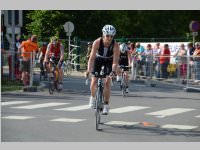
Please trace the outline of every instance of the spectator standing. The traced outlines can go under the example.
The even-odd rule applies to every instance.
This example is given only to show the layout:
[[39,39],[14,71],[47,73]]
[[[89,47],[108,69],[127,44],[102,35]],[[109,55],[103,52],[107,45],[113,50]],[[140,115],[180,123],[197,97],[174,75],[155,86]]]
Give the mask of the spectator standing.
[[153,59],[154,57],[153,64],[153,72],[156,77],[160,76],[158,74],[158,68],[160,68],[159,60],[160,50],[161,52],[160,43],[156,43],[153,49]]
[[144,64],[145,66],[145,56],[144,52],[145,50],[143,46],[139,44],[141,43],[137,42],[136,45],[137,60],[137,65],[138,63],[137,68],[137,70],[139,74],[140,75],[144,75],[145,69]]
[[196,42],[195,45],[195,50],[193,54],[194,63],[195,75],[195,82],[200,82],[200,42]]
[[191,43],[188,43],[187,47],[188,47],[187,55],[189,56],[189,61],[188,59],[189,63],[189,78],[192,78],[192,75],[194,71],[194,62],[193,57],[192,57],[195,50],[195,47],[193,47],[193,43],[189,42]]
[[146,70],[146,74],[144,75],[148,76],[152,76],[153,62],[153,50],[151,44],[147,44],[145,52],[146,60],[145,66]]
[[[30,82],[30,69],[33,69],[31,68],[30,68],[30,64],[33,59],[35,52],[38,52],[39,47],[38,49],[37,37],[36,35],[32,35],[31,38],[31,40],[24,41],[20,46],[18,51],[22,52],[21,53],[21,55],[23,60],[22,61],[22,78],[24,86],[28,86]],[[32,59],[31,57],[32,55]]]
[[168,44],[164,44],[164,48],[161,50],[160,55],[160,60],[159,58],[160,65],[161,71],[160,69],[161,73],[161,78],[168,78],[168,75],[167,68],[170,62],[170,52]]
[[178,62],[177,63],[180,71],[180,75],[182,79],[182,84],[186,84],[187,67],[187,50],[185,48],[184,44],[181,44],[180,47],[180,49],[173,55],[178,58]]

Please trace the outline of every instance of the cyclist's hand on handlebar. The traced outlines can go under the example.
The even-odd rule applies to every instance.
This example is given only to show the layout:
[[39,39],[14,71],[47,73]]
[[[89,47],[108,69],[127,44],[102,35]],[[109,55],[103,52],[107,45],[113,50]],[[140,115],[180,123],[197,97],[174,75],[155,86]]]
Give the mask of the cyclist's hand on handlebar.
[[88,78],[90,73],[91,72],[87,71],[85,73],[85,78]]

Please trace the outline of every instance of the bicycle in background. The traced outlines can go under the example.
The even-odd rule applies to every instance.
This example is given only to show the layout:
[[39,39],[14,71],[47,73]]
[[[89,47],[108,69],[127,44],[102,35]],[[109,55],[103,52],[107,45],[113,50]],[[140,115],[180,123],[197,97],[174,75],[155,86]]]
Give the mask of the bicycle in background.
[[63,62],[64,68],[64,75],[69,76],[71,75],[73,69],[70,59],[67,59],[67,60]]
[[126,68],[131,68],[128,66],[120,65],[119,67],[121,70],[121,80],[119,82],[122,96],[125,97],[127,93],[126,90],[127,86],[126,79],[126,72],[123,70]]

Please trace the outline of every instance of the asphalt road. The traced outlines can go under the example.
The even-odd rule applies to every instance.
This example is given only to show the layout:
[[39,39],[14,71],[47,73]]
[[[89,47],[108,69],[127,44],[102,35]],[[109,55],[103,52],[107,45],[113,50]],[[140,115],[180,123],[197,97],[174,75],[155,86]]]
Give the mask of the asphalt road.
[[64,79],[64,90],[51,96],[48,92],[47,88],[44,87],[42,91],[34,92],[24,92],[20,91],[7,93],[2,93],[1,114],[1,141],[20,142],[24,141],[29,142],[115,142],[200,142],[200,93],[188,93],[179,88],[172,86],[164,86],[158,85],[154,87],[149,86],[149,84],[140,82],[134,83],[130,83],[130,91],[127,97],[123,98],[119,90],[119,86],[115,82],[112,88],[112,93],[110,105],[111,109],[110,114],[106,116],[102,116],[102,123],[101,125],[102,131],[95,131],[95,120],[94,111],[88,107],[89,93],[89,85],[86,87],[84,78],[76,76],[77,77],[68,77]]

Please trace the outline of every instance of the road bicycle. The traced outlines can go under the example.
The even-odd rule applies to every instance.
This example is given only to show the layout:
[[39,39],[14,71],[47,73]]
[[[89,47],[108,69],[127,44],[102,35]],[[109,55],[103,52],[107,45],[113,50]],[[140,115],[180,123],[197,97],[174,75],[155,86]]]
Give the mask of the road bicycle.
[[121,80],[119,81],[120,85],[121,93],[124,98],[126,95],[126,90],[127,86],[126,81],[126,74],[124,70],[126,68],[131,68],[128,66],[120,65],[119,67],[121,70]]
[[62,90],[60,89],[58,89],[59,82],[58,77],[59,79],[59,74],[58,65],[55,64],[55,59],[56,58],[52,57],[50,59],[51,67],[52,65],[51,72],[51,73],[48,80],[49,82],[49,93],[52,94],[53,94],[55,90],[59,92]]
[[73,69],[70,59],[67,59],[67,60],[63,62],[64,68],[64,75],[69,76],[71,75]]
[[103,109],[104,103],[104,98],[103,91],[104,87],[103,82],[103,78],[106,78],[106,76],[104,72],[104,65],[103,67],[102,65],[101,70],[99,74],[97,73],[95,73],[95,77],[98,78],[97,83],[96,99],[95,109],[96,125],[96,130],[98,130],[98,131],[102,129],[99,127],[101,119],[101,114]]
[[44,80],[48,80],[47,76],[47,72],[46,65],[44,64],[39,64],[44,66],[40,66],[40,81]]

